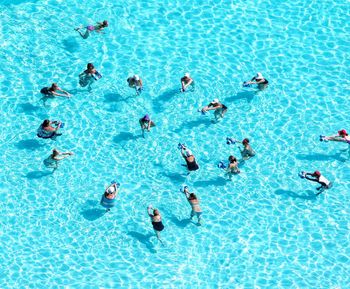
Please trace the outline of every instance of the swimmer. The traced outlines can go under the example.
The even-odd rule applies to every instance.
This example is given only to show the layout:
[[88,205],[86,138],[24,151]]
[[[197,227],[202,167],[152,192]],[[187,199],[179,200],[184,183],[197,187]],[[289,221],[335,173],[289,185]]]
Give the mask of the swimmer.
[[92,63],[88,63],[87,65],[87,69],[79,75],[79,82],[80,86],[84,87],[88,85],[90,86],[88,88],[90,89],[91,84],[93,81],[98,79],[102,77],[97,71]]
[[227,168],[226,169],[227,173],[232,175],[233,174],[239,174],[240,172],[239,167],[238,169],[238,164],[239,164],[236,158],[237,157],[235,157],[231,155],[228,160],[229,160],[229,163]]
[[345,129],[343,129],[338,131],[338,135],[330,136],[320,136],[320,140],[323,141],[332,141],[341,142],[345,142],[349,144],[350,144],[350,137]]
[[133,75],[133,76],[128,78],[127,81],[130,88],[135,88],[136,92],[136,94],[140,94],[141,93],[143,88],[143,84],[141,78],[137,75]]
[[186,90],[189,86],[194,84],[194,82],[192,78],[191,78],[189,73],[185,73],[183,77],[181,79],[181,87],[182,85],[181,91],[183,92],[187,91]]
[[[104,197],[109,200],[114,200],[116,197],[119,191],[119,184],[115,182],[113,182],[110,186],[106,187],[104,194]],[[107,213],[109,210],[110,212],[110,208],[106,208]],[[102,203],[102,200],[101,201]]]
[[264,78],[262,74],[259,71],[256,76],[255,76],[249,81],[244,84],[250,85],[248,84],[257,84],[259,89],[262,90],[267,87],[268,83],[268,80]]
[[[160,233],[164,228],[164,224],[163,226],[162,219],[160,213],[158,209],[154,209],[153,208],[150,204],[147,209],[148,213],[149,217],[150,216],[153,228],[158,240],[162,242],[160,237]],[[152,212],[153,209],[153,213]]]
[[[97,22],[97,25],[89,25],[85,27],[83,26],[75,28],[75,31],[77,31],[83,39],[87,39],[90,35],[90,33],[94,31],[100,33],[104,33],[101,31],[109,25],[107,20],[105,20],[101,23],[102,22]],[[86,29],[84,33],[83,33],[79,30],[82,29],[84,28]]]
[[194,156],[190,150],[183,145],[181,145],[181,154],[184,159],[185,159],[187,167],[189,171],[195,171],[199,169],[199,167]]
[[[323,176],[319,171],[315,171],[314,173],[310,173],[302,172],[301,173],[300,177],[311,181],[316,182],[322,186],[319,187],[315,189],[319,191],[316,195],[318,195],[322,193],[325,189],[329,189],[332,185],[332,183]],[[309,177],[310,176],[312,177]]]
[[214,114],[216,122],[217,121],[218,121],[221,117],[222,119],[228,108],[224,105],[225,104],[220,103],[218,99],[214,99],[211,103],[206,106],[201,109],[203,110],[201,110],[203,114],[210,110],[215,110]]
[[148,114],[147,113],[144,117],[139,119],[139,121],[143,134],[144,132],[144,130],[150,131],[150,128],[155,126],[155,124],[150,118]]
[[241,155],[243,159],[243,160],[247,160],[252,157],[255,156],[256,153],[255,152],[251,147],[249,143],[249,139],[245,138],[242,142],[242,143],[244,147],[243,150],[239,145],[239,148]]
[[195,215],[196,216],[198,221],[198,224],[201,225],[201,217],[202,211],[199,205],[199,201],[195,194],[194,193],[190,193],[187,186],[185,186],[183,190],[183,192],[185,195],[192,209],[190,217],[191,221]]
[[[52,83],[51,87],[46,87],[42,88],[40,92],[46,97],[53,96],[60,96],[70,98],[71,96],[68,92],[60,88],[56,83]],[[63,93],[59,93],[56,91],[59,91]]]
[[55,171],[58,167],[59,160],[60,161],[68,157],[73,155],[73,153],[71,152],[59,152],[58,150],[54,149],[53,148],[52,154],[46,159],[44,161],[45,166],[52,168],[53,167]]
[[[48,138],[53,138],[57,136],[58,136],[62,135],[57,133],[59,129],[62,125],[62,123],[58,121],[52,121],[45,119],[38,129],[37,134],[38,137],[41,138],[47,139]],[[53,124],[57,127],[53,127],[52,125]]]

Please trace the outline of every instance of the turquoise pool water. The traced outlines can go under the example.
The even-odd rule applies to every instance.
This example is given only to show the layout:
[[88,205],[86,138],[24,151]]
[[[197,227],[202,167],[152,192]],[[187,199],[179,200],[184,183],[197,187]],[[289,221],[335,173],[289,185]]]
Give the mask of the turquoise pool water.
[[[0,48],[1,160],[0,187],[0,288],[350,288],[350,237],[349,152],[347,144],[319,142],[319,134],[330,135],[343,128],[349,130],[350,55],[349,26],[350,4],[346,1],[197,1],[50,1],[1,1],[0,6],[1,37]],[[239,156],[238,147],[225,145],[226,135],[242,139],[247,136],[258,154],[241,166],[241,173],[230,180],[215,165],[232,154]],[[178,188],[185,183],[198,195],[203,211],[203,226],[188,221],[190,207]],[[66,125],[56,142],[36,138],[36,129],[44,118],[61,119]],[[334,187],[315,198],[315,184],[297,178],[299,170],[313,171],[318,169],[334,183]],[[106,214],[99,204],[105,185],[117,178],[121,186],[116,207]],[[215,98],[219,98],[229,109],[223,120],[215,125],[210,121],[213,115],[203,116],[196,110]],[[92,61],[104,77],[92,85],[91,93],[78,86],[78,75]],[[71,99],[58,98],[42,103],[39,89],[54,81],[74,94]],[[166,228],[162,233],[163,246],[155,239],[146,209],[150,203],[159,208]],[[177,147],[178,142],[185,142],[197,157],[201,170],[187,175]],[[108,19],[110,24],[103,35],[93,35],[84,41],[74,30],[76,26]],[[74,156],[63,161],[54,173],[42,164],[53,148],[75,152]],[[271,82],[266,90],[258,93],[242,87],[242,83],[259,71]],[[126,79],[135,72],[143,78],[145,89],[139,97],[127,86]],[[158,125],[142,139],[138,119],[148,112]],[[186,72],[190,72],[196,83],[195,91],[181,94],[179,78]]]

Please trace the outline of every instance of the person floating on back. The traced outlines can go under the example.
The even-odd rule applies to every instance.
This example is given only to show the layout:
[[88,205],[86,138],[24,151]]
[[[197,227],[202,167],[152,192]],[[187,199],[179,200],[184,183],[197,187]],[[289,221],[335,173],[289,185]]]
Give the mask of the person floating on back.
[[244,88],[245,87],[250,87],[248,86],[256,84],[260,90],[262,90],[266,88],[268,84],[268,80],[263,77],[263,76],[259,71],[251,80],[243,83]]
[[350,137],[345,129],[343,129],[338,131],[338,135],[330,136],[320,136],[320,141],[326,141],[324,142],[331,141],[341,142],[345,142],[349,144],[350,144]]
[[162,242],[160,236],[160,232],[163,231],[164,227],[160,213],[158,209],[153,209],[152,205],[149,205],[147,209],[148,215],[150,216],[153,228],[154,231],[158,239],[158,240]]
[[206,106],[202,108],[201,112],[204,114],[208,111],[210,110],[214,110],[215,112],[214,111],[215,120],[217,121],[222,118],[226,112],[228,108],[217,99],[214,99],[213,101]]
[[195,171],[199,169],[199,167],[194,156],[190,150],[183,144],[180,144],[179,142],[178,147],[180,149],[182,157],[185,159],[186,163],[186,165],[189,171]]
[[145,116],[139,119],[139,122],[142,130],[142,134],[144,135],[144,131],[147,130],[149,132],[151,128],[155,126],[155,124],[150,118],[148,114],[145,115]]
[[315,189],[319,191],[316,195],[318,195],[322,193],[325,189],[329,189],[332,185],[332,183],[323,176],[319,171],[316,171],[313,173],[302,172],[298,175],[302,178],[304,178],[310,181],[316,182],[320,184],[321,186],[317,188]]
[[185,73],[183,77],[181,79],[181,87],[182,85],[181,91],[184,92],[185,92],[190,85],[193,87],[194,83],[193,79],[191,78],[189,73]]
[[141,78],[137,75],[136,74],[131,77],[128,78],[127,81],[130,88],[134,88],[136,90],[136,94],[138,95],[142,92],[143,88],[143,84]]
[[[93,31],[97,32],[98,33],[103,33],[102,30],[107,27],[109,26],[107,19],[102,22],[97,22],[97,24],[95,25],[89,25],[84,27],[84,26],[79,27],[75,28],[75,31],[77,31],[83,39],[87,39]],[[79,31],[84,28],[85,28],[85,31],[83,32]]]
[[[60,96],[70,98],[71,96],[68,92],[60,88],[56,83],[52,83],[51,87],[45,87],[40,90],[40,91],[45,97],[56,96]],[[63,93],[59,93],[56,91],[59,91]]]
[[190,217],[191,221],[195,215],[196,216],[198,221],[199,226],[201,223],[201,219],[202,211],[200,207],[198,198],[197,197],[194,193],[190,193],[187,186],[184,186],[183,190],[182,191],[185,195],[192,209]]

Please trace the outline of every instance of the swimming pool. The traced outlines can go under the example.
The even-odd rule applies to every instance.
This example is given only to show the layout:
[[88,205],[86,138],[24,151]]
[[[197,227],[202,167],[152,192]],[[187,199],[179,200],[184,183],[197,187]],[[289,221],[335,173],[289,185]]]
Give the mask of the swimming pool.
[[[336,143],[320,143],[319,134],[332,134],[341,129],[349,129],[349,20],[350,5],[341,1],[206,1],[120,1],[116,4],[106,1],[7,1],[1,1],[0,89],[1,117],[0,228],[0,288],[9,288],[345,288],[349,287],[350,169],[347,145]],[[241,166],[241,173],[229,181],[216,165],[231,154],[240,155],[237,147],[225,145],[226,135],[242,139],[247,136],[258,154]],[[203,226],[189,222],[190,207],[178,188],[185,183],[198,195],[203,211]],[[297,175],[300,170],[313,171],[318,169],[334,182],[334,187],[315,198],[315,184],[300,179]],[[36,138],[36,129],[45,118],[63,120],[66,125],[56,142]],[[116,206],[107,215],[99,203],[104,187],[117,178],[122,187]],[[230,108],[221,123],[211,124],[212,112],[204,117],[196,111],[215,98],[220,100]],[[92,62],[104,77],[92,85],[91,93],[78,86],[78,74],[84,70],[88,62]],[[201,170],[187,176],[177,146],[180,141],[186,143],[197,157]],[[146,209],[150,203],[160,209],[165,226],[162,236],[164,247],[155,239]],[[39,90],[53,81],[73,93],[72,99],[54,98],[43,104]],[[42,164],[53,148],[75,152],[74,157],[64,160],[54,174]],[[73,28],[106,19],[110,23],[104,34],[82,39]],[[260,70],[270,82],[268,89],[258,93],[242,88],[242,82],[249,79]],[[139,97],[127,86],[126,79],[135,72],[143,78],[145,89]],[[190,72],[196,83],[195,91],[181,94],[179,80],[185,72]],[[143,138],[137,120],[148,112],[157,126]]]

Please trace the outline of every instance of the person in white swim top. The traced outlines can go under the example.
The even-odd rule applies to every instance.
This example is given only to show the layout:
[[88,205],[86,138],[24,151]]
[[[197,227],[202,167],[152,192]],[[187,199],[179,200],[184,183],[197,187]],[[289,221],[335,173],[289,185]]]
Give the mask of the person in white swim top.
[[319,192],[316,194],[318,195],[324,191],[325,189],[329,189],[331,187],[332,183],[322,175],[321,174],[319,171],[315,171],[314,173],[308,173],[304,172],[303,175],[304,178],[311,181],[319,183],[321,186],[317,188],[316,188]]

